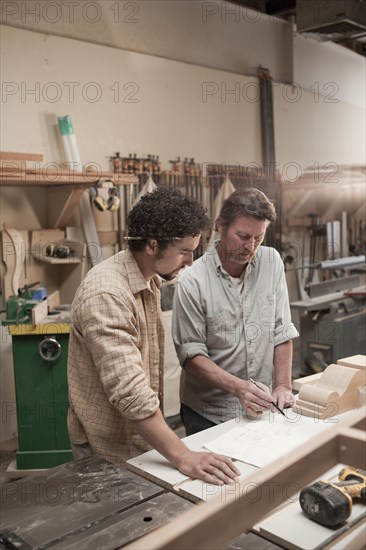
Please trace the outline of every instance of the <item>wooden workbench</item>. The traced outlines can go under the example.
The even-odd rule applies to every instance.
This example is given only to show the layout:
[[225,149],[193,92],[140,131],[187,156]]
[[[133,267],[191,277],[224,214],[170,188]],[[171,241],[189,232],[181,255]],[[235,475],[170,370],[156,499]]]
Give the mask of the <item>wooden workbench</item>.
[[192,506],[189,502],[167,491],[123,468],[119,468],[98,457],[79,459],[14,482],[1,486],[1,497],[2,507],[0,529],[0,543],[10,542],[19,550],[34,548],[72,549],[101,548],[105,550],[113,549],[133,541],[138,537],[167,522],[175,516]]
[[[282,456],[275,452],[275,460],[263,469],[241,462],[235,462],[242,474],[235,486],[216,487],[199,481],[190,480],[172,468],[166,460],[154,450],[128,461],[127,466],[143,476],[193,501],[208,501],[196,514],[188,512],[182,521],[189,526],[184,533],[181,525],[176,522],[130,545],[129,550],[154,549],[221,548],[239,532],[247,532],[248,528],[284,548],[297,549],[341,548],[333,545],[338,537],[349,537],[348,542],[344,538],[341,544],[354,544],[348,548],[362,548],[365,536],[365,503],[354,503],[352,513],[347,522],[336,529],[329,529],[311,521],[302,514],[298,501],[298,493],[301,488],[319,479],[337,480],[337,474],[345,464],[364,469],[366,446],[364,428],[365,409],[361,408],[324,421],[313,419],[314,429],[305,434],[302,443],[290,452],[284,450]],[[233,420],[183,439],[192,450],[204,450],[205,446],[222,434],[229,433],[235,427],[246,427],[248,420]],[[296,426],[300,433],[310,419],[300,416]],[[274,425],[266,419],[269,438]],[[361,545],[355,540],[362,537]]]
[[[1,497],[2,509],[0,527],[0,548],[23,550],[50,548],[57,550],[90,549],[114,550],[132,542],[149,532],[179,516],[194,505],[185,499],[165,490],[153,483],[136,475],[125,468],[119,468],[98,457],[88,457],[68,463],[8,484],[1,485]],[[280,548],[253,534],[240,536],[226,550],[275,550]]]

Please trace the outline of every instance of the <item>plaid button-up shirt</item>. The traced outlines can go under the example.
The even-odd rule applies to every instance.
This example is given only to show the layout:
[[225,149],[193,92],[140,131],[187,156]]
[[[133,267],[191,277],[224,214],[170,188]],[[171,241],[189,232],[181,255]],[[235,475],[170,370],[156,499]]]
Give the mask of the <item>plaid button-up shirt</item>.
[[163,401],[163,356],[164,334],[160,306],[160,281],[157,276],[147,283],[130,251],[123,251],[91,269],[78,289],[72,305],[68,363],[69,408],[68,427],[71,441],[77,444],[88,442],[95,453],[116,464],[119,464],[151,448],[136,431],[134,421],[149,418]]

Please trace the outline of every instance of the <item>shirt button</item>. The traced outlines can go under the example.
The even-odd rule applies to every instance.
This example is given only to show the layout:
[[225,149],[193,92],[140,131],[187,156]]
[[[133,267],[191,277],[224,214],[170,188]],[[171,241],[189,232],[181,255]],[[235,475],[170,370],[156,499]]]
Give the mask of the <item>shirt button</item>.
[[152,339],[155,339],[155,334],[153,334],[151,335]]

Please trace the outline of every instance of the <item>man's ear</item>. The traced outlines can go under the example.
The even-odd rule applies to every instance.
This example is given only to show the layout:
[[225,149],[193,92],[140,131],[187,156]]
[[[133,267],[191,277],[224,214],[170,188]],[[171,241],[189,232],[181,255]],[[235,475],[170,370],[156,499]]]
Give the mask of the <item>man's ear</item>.
[[217,218],[215,222],[214,229],[216,231],[222,232],[220,231],[222,231],[223,223],[222,225],[222,220],[219,218]]
[[158,244],[156,239],[151,239],[146,246],[146,252],[150,255],[154,255],[157,249],[158,245]]

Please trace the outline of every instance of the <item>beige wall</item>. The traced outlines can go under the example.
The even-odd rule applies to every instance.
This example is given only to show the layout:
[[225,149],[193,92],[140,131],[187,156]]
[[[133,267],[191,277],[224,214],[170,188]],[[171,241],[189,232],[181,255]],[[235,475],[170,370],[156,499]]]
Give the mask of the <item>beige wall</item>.
[[[118,150],[125,153],[135,152],[139,155],[151,153],[160,155],[165,165],[178,154],[195,157],[202,162],[243,160],[260,161],[259,108],[258,102],[241,101],[237,103],[228,96],[221,102],[220,93],[201,98],[206,86],[221,87],[221,83],[228,89],[238,81],[242,91],[254,79],[145,55],[2,26],[3,91],[3,128],[2,149],[9,150],[44,152],[46,162],[63,160],[56,126],[57,116],[71,114],[76,132],[82,163],[95,162],[105,169],[108,165],[108,156]],[[74,98],[69,90],[74,87]],[[32,89],[37,91],[33,94],[27,92]]]
[[115,47],[137,52],[242,74],[254,75],[257,65],[270,66],[276,80],[288,82],[292,80],[292,28],[289,23],[240,6],[221,1],[189,0],[105,0],[73,2],[38,0],[4,0],[0,14],[2,23],[38,32],[58,35]]

